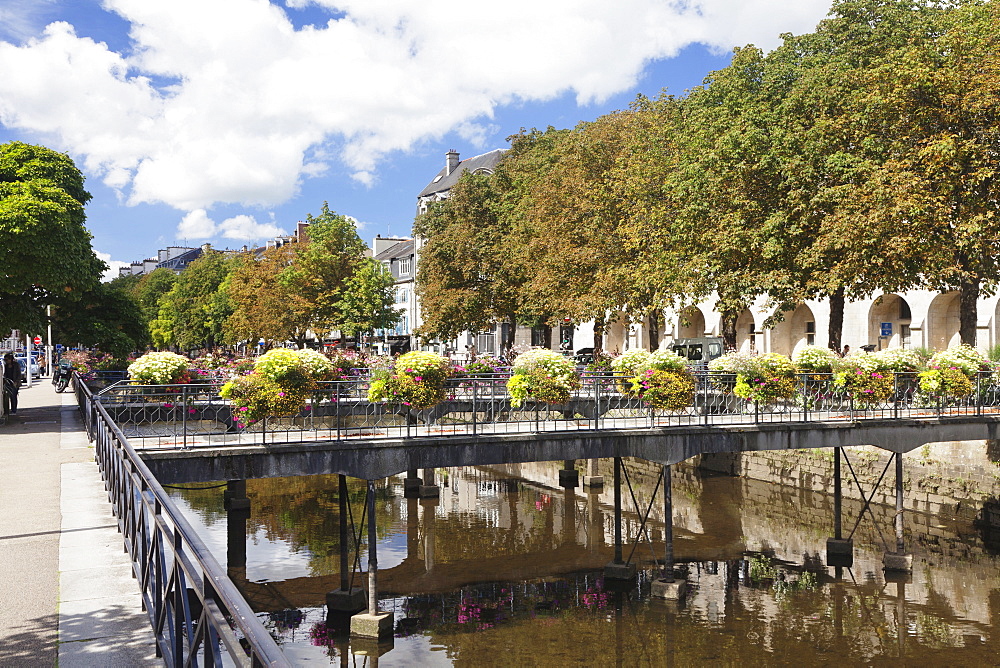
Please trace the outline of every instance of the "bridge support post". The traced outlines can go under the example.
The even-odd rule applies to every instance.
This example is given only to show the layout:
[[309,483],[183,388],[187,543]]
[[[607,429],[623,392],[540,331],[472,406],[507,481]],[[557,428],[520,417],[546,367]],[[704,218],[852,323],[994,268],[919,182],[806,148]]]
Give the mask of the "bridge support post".
[[575,467],[576,461],[571,459],[572,460],[564,460],[564,467],[559,472],[559,485],[565,488],[576,488],[579,484],[579,474]]
[[430,498],[438,498],[440,494],[440,490],[439,486],[435,484],[435,472],[433,468],[425,468],[423,471],[423,482],[418,489],[418,496],[423,499]]
[[227,512],[227,565],[229,569],[238,568],[245,569],[247,556],[247,524],[250,514],[250,502],[246,495],[246,480],[229,480],[224,495],[224,506]]
[[337,613],[345,613],[352,614],[357,613],[365,609],[365,591],[359,587],[351,587],[350,576],[351,572],[349,535],[348,528],[348,488],[346,475],[340,474],[338,478],[339,534],[338,538],[340,554],[340,588],[327,593],[326,598],[328,614]]
[[374,480],[368,480],[367,492],[366,496],[368,520],[368,607],[366,611],[352,616],[351,621],[351,635],[369,638],[379,638],[391,634],[393,629],[393,616],[391,611],[378,612],[377,575],[377,540],[375,510],[375,487]]
[[892,553],[885,553],[883,560],[883,567],[887,577],[893,575],[906,577],[912,570],[912,555],[905,553],[903,516],[904,510],[902,453],[895,453],[895,515],[894,522],[896,538],[896,551]]
[[624,563],[622,545],[622,523],[621,470],[622,462],[620,457],[614,457],[614,560],[605,566],[604,573],[605,580],[630,580],[636,576],[636,569],[633,563]]
[[435,509],[439,502],[438,498],[422,499],[419,504],[422,506],[422,523],[424,531],[423,552],[424,568],[426,573],[433,570],[435,563],[435,536],[436,520]]
[[853,563],[853,539],[843,539],[842,532],[842,496],[841,447],[834,447],[834,538],[827,538],[827,566],[842,567],[851,567]]
[[604,486],[604,478],[599,473],[599,459],[591,459],[587,461],[587,473],[583,477],[583,487],[599,488]]
[[650,593],[653,597],[676,600],[683,596],[686,584],[684,580],[676,581],[674,575],[674,561],[672,519],[672,471],[670,465],[663,465],[663,480],[664,528],[664,559],[662,577],[652,582]]
[[404,498],[418,498],[419,494],[419,487],[423,484],[423,480],[418,475],[418,469],[412,469],[407,471],[407,475],[404,481]]

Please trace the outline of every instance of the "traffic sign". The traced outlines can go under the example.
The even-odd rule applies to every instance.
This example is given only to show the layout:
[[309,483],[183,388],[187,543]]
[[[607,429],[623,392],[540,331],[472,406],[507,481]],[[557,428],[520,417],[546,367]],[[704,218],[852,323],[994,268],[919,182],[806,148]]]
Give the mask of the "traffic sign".
[[33,340],[34,345],[39,345],[43,342],[41,336],[35,336]]
[[893,333],[893,322],[881,322],[880,325],[880,337],[891,337]]

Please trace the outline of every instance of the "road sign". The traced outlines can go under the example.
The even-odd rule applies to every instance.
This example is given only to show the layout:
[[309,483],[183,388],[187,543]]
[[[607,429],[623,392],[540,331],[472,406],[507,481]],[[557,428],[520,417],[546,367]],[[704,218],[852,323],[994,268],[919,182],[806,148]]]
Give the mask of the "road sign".
[[42,338],[39,336],[35,336],[32,342],[36,345],[40,345],[42,342]]
[[61,352],[64,348],[65,347],[61,344],[57,344],[55,347],[55,349],[57,352]]
[[885,337],[891,337],[893,333],[893,324],[890,322],[881,322],[880,325],[880,336]]

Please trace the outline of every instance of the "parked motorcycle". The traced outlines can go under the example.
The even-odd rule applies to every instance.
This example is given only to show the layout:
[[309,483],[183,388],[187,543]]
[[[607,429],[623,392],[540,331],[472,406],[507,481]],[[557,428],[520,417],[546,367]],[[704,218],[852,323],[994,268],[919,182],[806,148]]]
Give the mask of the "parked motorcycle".
[[56,393],[61,393],[65,391],[69,384],[71,379],[73,368],[72,361],[63,359],[59,362],[54,371],[52,377],[52,381],[55,387]]

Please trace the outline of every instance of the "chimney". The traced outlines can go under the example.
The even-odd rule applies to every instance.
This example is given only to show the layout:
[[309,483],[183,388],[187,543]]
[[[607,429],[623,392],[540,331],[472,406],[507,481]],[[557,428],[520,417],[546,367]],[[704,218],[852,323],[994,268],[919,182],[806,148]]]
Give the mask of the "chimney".
[[455,170],[460,162],[459,157],[459,153],[454,149],[450,149],[446,154],[446,176],[451,175]]

